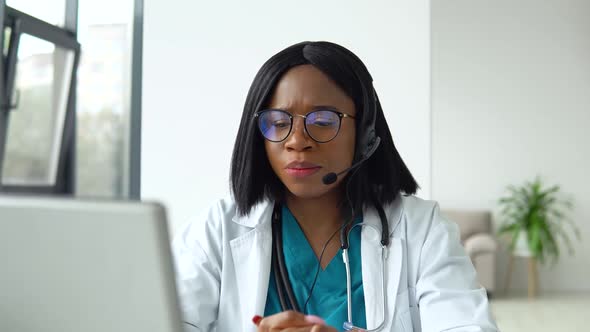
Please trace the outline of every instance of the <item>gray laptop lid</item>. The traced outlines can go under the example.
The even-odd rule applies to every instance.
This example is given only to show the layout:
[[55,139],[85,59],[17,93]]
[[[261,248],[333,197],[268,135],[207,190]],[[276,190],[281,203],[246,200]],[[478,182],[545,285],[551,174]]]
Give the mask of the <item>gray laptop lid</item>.
[[158,204],[84,201],[74,200],[12,197],[0,196],[0,332],[26,332],[33,331],[56,332],[79,331],[151,331],[174,332],[181,331],[181,320],[178,305],[164,208]]

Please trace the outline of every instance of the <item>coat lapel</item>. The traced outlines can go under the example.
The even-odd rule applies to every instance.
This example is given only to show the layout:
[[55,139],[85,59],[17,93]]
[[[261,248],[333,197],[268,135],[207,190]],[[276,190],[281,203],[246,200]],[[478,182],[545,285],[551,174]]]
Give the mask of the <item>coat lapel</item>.
[[[381,221],[376,211],[372,209],[365,210],[363,222],[374,226],[380,231],[378,232],[372,227],[363,227],[361,236],[362,274],[366,313],[367,329],[375,329],[383,322],[383,331],[392,330],[396,306],[397,294],[400,283],[402,268],[403,248],[400,238],[393,238],[393,233],[401,218],[400,197],[386,211],[387,218],[390,226],[390,244],[386,251],[385,263],[382,262],[382,250],[380,240]],[[385,299],[383,293],[383,283],[382,278],[383,264],[385,264]],[[386,307],[385,314],[383,310],[384,300]]]
[[272,204],[265,202],[256,207],[249,217],[242,217],[234,219],[234,222],[249,227],[254,227],[253,229],[230,241],[231,252],[235,270],[241,315],[240,319],[242,331],[253,331],[257,330],[251,320],[254,315],[263,315],[265,307],[269,281],[271,262],[271,249],[272,243],[271,222]]

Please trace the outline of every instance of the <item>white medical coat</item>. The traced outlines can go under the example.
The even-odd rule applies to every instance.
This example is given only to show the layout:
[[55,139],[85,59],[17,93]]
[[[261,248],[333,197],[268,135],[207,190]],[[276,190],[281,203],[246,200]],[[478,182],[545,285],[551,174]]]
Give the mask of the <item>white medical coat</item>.
[[[485,291],[477,281],[475,269],[460,243],[458,227],[441,216],[437,203],[401,194],[392,204],[384,207],[389,224],[391,242],[385,264],[386,310],[384,331],[452,331],[456,332],[497,331],[489,306]],[[273,202],[265,201],[254,207],[249,216],[238,216],[234,202],[229,198],[220,201],[199,218],[184,226],[173,241],[173,252],[177,273],[177,286],[184,318],[186,331],[256,331],[251,319],[255,315],[263,315],[269,283],[272,241],[271,220]],[[383,321],[382,272],[380,234],[370,227],[363,227],[361,234],[362,277],[364,290],[367,328],[374,328]],[[363,221],[381,229],[380,217],[373,208],[363,210]]]

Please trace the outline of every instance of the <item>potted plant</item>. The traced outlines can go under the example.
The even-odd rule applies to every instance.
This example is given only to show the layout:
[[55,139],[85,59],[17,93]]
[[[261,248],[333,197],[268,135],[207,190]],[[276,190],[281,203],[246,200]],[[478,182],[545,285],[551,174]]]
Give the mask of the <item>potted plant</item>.
[[531,257],[543,264],[549,259],[554,265],[561,253],[560,241],[566,246],[570,254],[573,254],[573,247],[570,238],[570,232],[574,233],[576,237],[580,240],[580,232],[567,214],[574,208],[571,200],[562,198],[560,194],[560,187],[556,185],[547,188],[543,184],[538,176],[531,182],[527,182],[520,187],[508,186],[508,195],[499,200],[501,210],[500,215],[502,219],[502,223],[499,229],[499,234],[506,235],[510,238],[510,249],[514,255]]

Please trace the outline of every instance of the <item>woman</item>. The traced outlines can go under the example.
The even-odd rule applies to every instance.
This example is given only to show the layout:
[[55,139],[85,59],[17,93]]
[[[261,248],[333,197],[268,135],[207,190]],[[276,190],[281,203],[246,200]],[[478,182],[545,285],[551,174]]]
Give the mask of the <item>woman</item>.
[[231,179],[232,197],[220,201],[198,220],[184,228],[173,243],[178,275],[178,289],[187,330],[250,331],[334,331],[346,329],[376,329],[385,331],[497,331],[489,310],[485,290],[477,283],[474,269],[459,242],[457,227],[442,217],[436,203],[413,197],[418,186],[395,147],[369,73],[363,63],[349,50],[329,42],[304,42],[289,47],[269,59],[256,75],[247,97],[232,156]]

